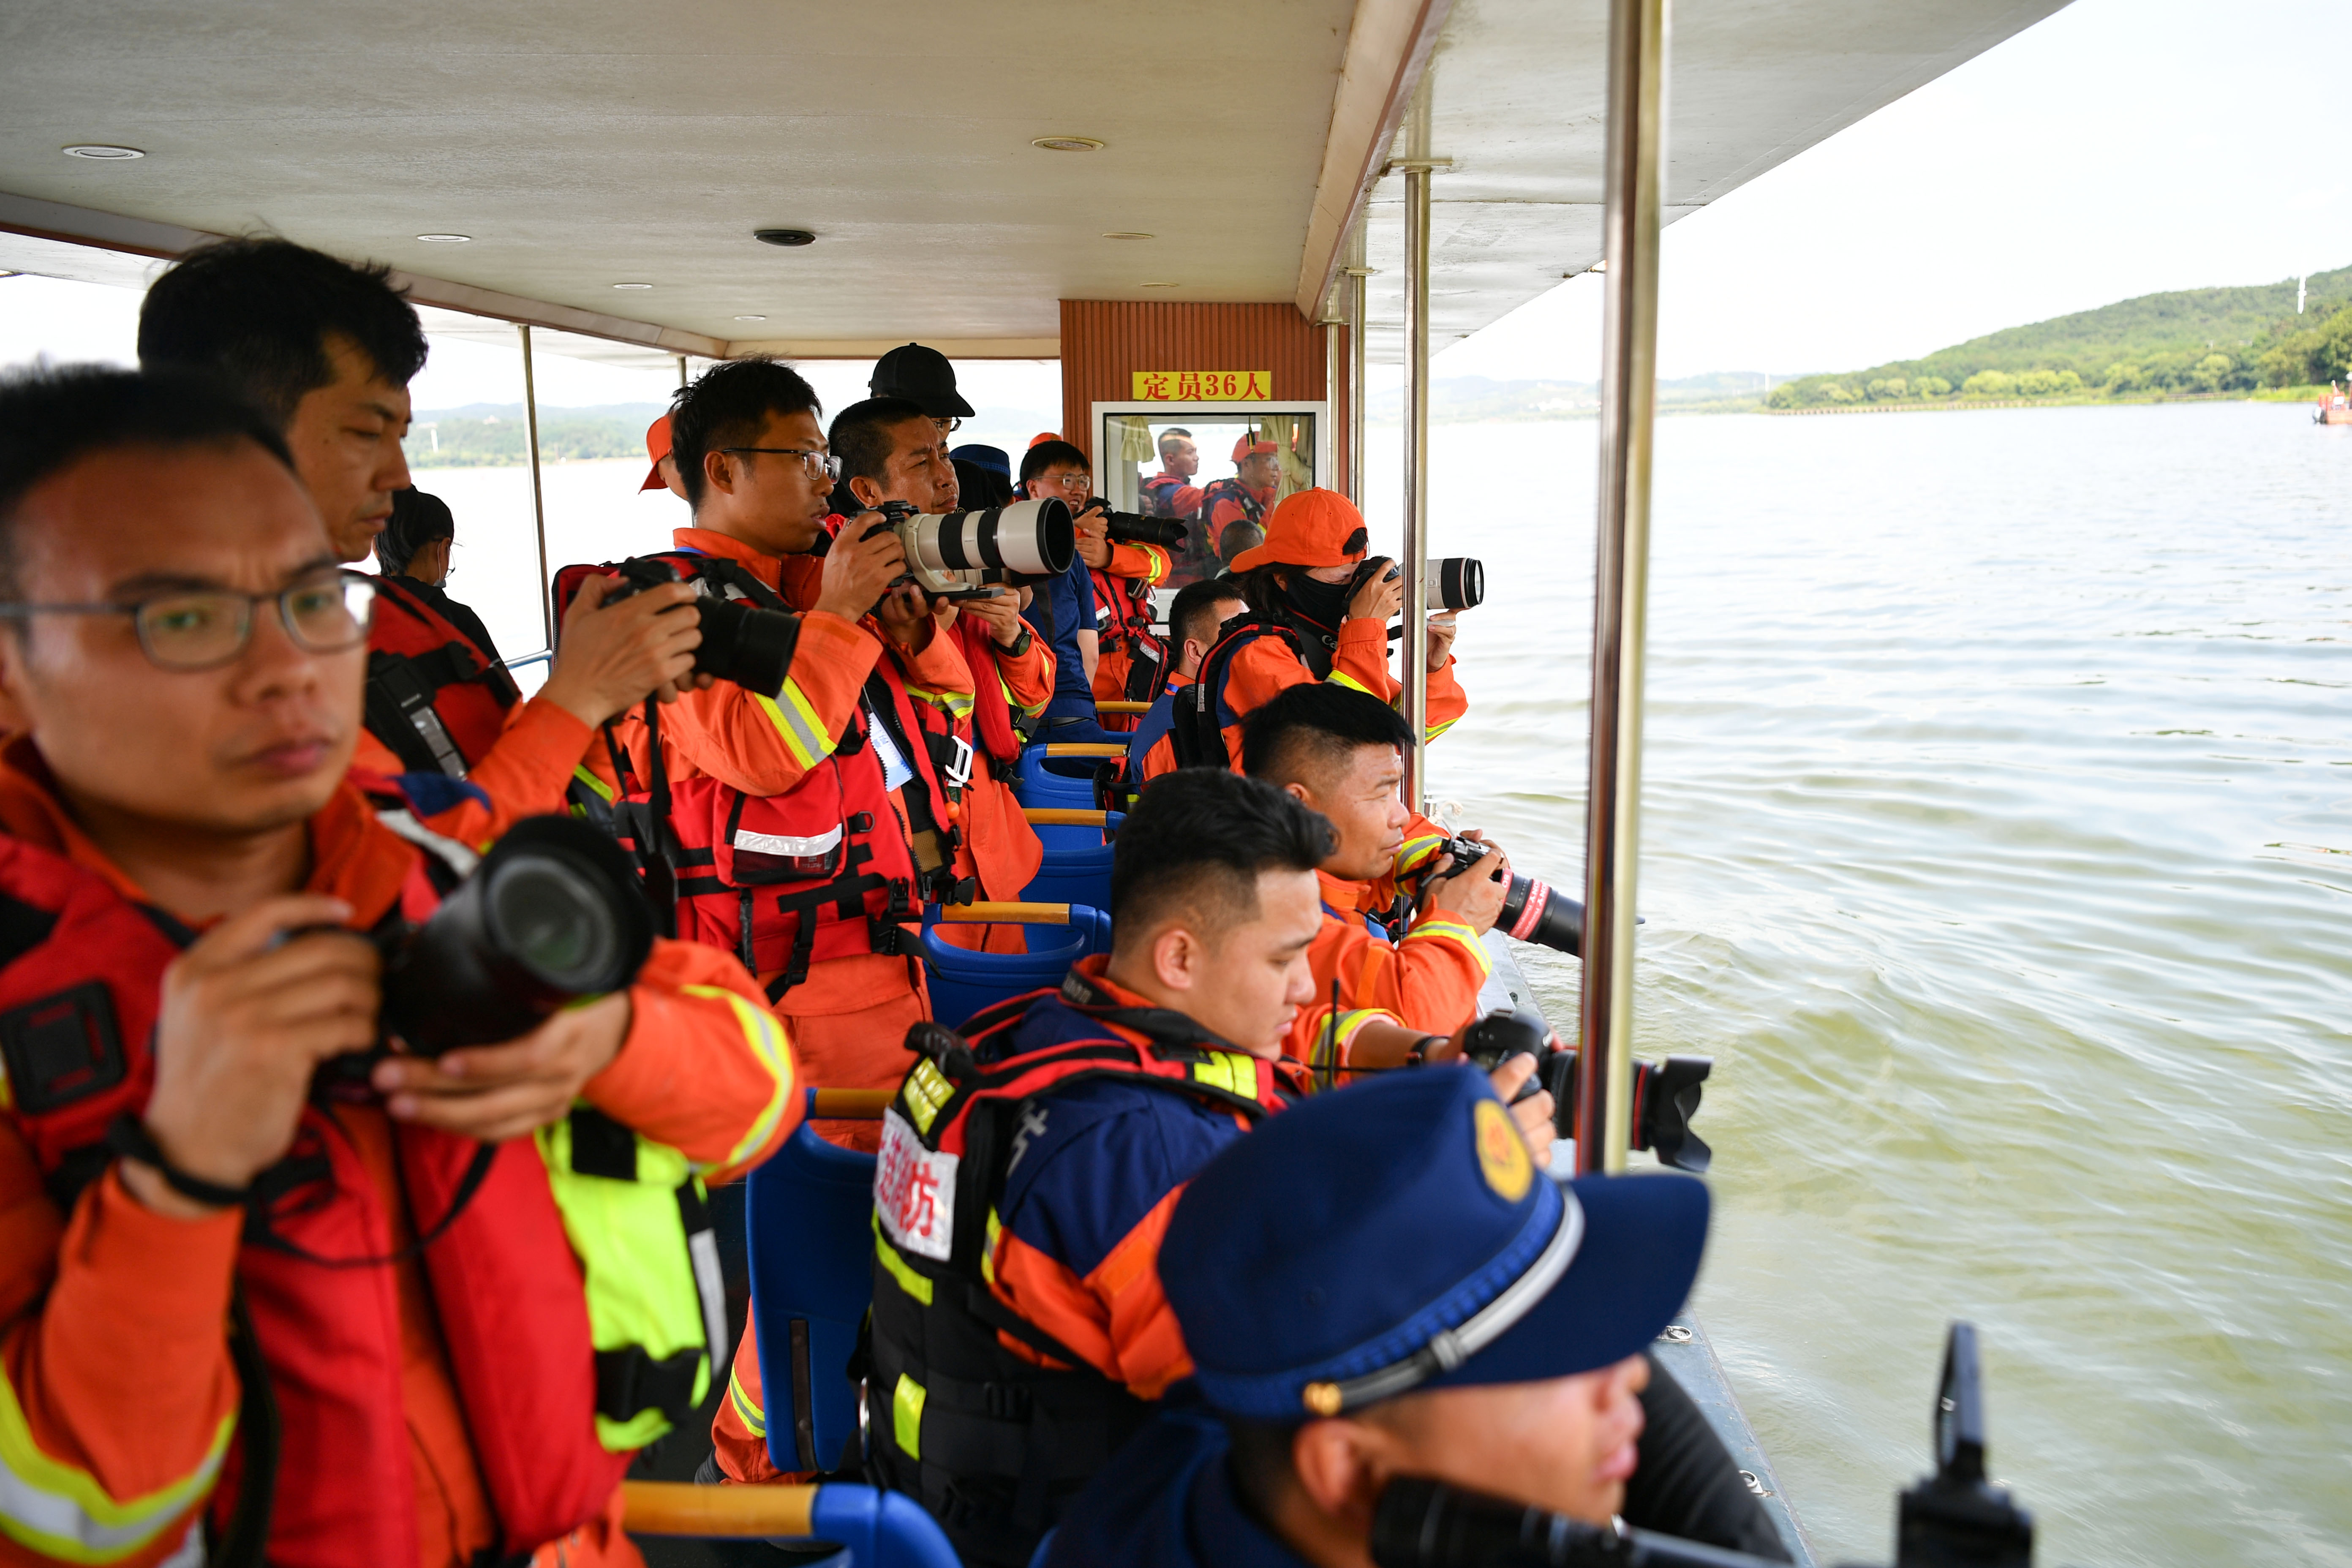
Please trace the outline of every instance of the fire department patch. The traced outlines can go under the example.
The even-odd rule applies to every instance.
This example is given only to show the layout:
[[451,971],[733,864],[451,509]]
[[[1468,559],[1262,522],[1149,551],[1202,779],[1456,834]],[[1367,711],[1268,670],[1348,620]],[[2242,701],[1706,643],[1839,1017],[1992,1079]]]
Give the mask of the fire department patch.
[[1507,1202],[1517,1204],[1529,1189],[1535,1168],[1524,1140],[1507,1109],[1496,1100],[1482,1098],[1474,1103],[1474,1140],[1482,1173],[1488,1185]]
[[886,1111],[875,1179],[875,1198],[877,1219],[893,1242],[905,1250],[939,1261],[947,1261],[952,1248],[956,1178],[959,1156],[926,1149],[918,1134],[895,1107]]

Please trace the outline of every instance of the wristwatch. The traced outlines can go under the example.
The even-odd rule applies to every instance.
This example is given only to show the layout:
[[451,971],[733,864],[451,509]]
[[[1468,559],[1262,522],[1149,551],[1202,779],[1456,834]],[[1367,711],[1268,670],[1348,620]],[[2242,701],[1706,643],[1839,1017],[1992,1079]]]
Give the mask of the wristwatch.
[[1024,622],[1019,638],[1010,645],[999,645],[1000,656],[1016,658],[1027,653],[1034,641],[1032,629]]

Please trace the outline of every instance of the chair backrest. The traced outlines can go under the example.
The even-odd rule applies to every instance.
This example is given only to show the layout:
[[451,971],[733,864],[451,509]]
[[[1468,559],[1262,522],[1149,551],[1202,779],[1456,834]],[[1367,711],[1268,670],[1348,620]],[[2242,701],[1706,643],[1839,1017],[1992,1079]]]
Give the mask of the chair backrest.
[[938,1523],[910,1498],[856,1483],[719,1487],[630,1479],[623,1484],[625,1527],[631,1535],[723,1539],[762,1539],[782,1542],[831,1542],[846,1549],[824,1559],[825,1568],[960,1568],[959,1560]]
[[1114,846],[1106,841],[1106,832],[1114,836],[1125,815],[1114,812],[1107,815],[1107,828],[1073,825],[1033,824],[1044,847],[1040,869],[1021,895],[1024,900],[1079,904],[1099,910],[1108,909]]
[[746,1226],[752,1300],[770,1454],[779,1469],[794,1472],[839,1468],[857,1432],[858,1391],[847,1375],[860,1325],[872,1299],[874,1154],[841,1148],[816,1137],[804,1122],[781,1150],[748,1176]]
[[1023,805],[1045,807],[1066,806],[1085,808],[1095,805],[1094,772],[1099,758],[1059,758],[1049,767],[1046,745],[1034,744],[1024,749],[1017,763],[1013,792]]
[[952,1028],[985,1007],[1024,992],[1057,985],[1076,960],[1110,948],[1109,919],[1095,907],[1080,905],[1069,908],[1066,923],[1020,921],[1024,927],[1029,951],[1014,953],[985,952],[955,947],[940,940],[936,925],[926,925],[921,949],[933,1016]]

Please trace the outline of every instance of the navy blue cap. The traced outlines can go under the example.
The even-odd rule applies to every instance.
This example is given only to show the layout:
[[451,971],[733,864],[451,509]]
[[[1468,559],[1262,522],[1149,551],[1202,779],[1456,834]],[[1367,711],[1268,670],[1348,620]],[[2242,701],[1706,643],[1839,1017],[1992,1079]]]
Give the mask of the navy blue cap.
[[1009,454],[1001,447],[981,443],[968,443],[950,449],[950,458],[999,473],[1010,480],[1013,471]]
[[959,394],[951,363],[941,352],[912,342],[887,353],[877,362],[869,380],[869,391],[875,397],[901,397],[919,403],[932,418],[971,417],[975,410]]
[[1684,1175],[1590,1177],[1558,1184],[1536,1167],[1510,1114],[1475,1068],[1450,1064],[1393,1073],[1314,1098],[1266,1121],[1200,1170],[1180,1201],[1159,1251],[1160,1274],[1209,1404],[1231,1415],[1276,1422],[1339,1414],[1417,1388],[1541,1381],[1604,1367],[1643,1350],[1672,1320],[1689,1293],[1703,1251],[1710,1202],[1704,1183]]

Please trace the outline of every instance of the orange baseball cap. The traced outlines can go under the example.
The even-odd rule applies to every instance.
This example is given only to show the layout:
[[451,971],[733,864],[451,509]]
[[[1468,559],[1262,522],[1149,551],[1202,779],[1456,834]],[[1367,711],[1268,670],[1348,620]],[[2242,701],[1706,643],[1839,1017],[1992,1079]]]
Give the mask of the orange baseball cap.
[[1044,431],[1034,436],[1027,445],[1031,448],[1050,441],[1058,441],[1063,438],[1057,431]]
[[1251,432],[1239,438],[1233,450],[1232,460],[1237,464],[1253,456],[1275,454],[1278,449],[1275,443]]
[[1369,534],[1359,510],[1342,494],[1318,487],[1295,492],[1277,504],[1266,520],[1263,542],[1234,556],[1229,566],[1234,573],[1243,573],[1265,564],[1318,567],[1351,564],[1364,558]]
[[650,424],[646,434],[646,446],[652,466],[646,479],[640,486],[640,491],[666,489],[666,484],[659,468],[660,460],[671,454],[672,439],[670,416],[667,412]]

